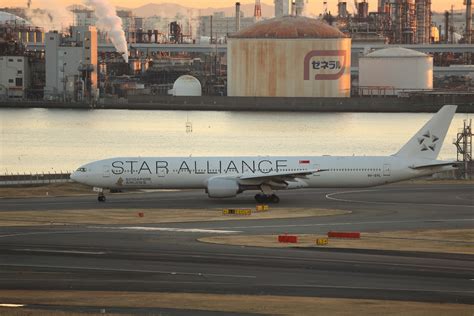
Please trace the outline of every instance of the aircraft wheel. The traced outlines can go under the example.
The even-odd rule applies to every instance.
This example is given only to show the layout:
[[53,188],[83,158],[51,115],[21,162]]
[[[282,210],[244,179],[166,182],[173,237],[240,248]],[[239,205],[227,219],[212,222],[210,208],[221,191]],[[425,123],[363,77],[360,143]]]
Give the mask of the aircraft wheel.
[[255,197],[256,202],[260,203],[264,203],[266,199],[266,196],[261,194],[256,194]]
[[103,194],[102,196],[98,196],[98,201],[101,202],[105,202],[106,200],[106,198]]
[[275,203],[279,203],[280,199],[277,195],[273,194],[269,197],[270,202]]

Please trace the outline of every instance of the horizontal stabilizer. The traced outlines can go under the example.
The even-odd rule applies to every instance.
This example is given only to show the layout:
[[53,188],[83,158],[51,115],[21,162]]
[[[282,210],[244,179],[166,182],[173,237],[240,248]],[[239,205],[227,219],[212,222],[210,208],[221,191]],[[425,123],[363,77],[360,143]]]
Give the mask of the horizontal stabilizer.
[[412,169],[420,170],[421,169],[434,168],[438,167],[451,166],[455,168],[457,168],[460,163],[455,161],[445,162],[441,162],[441,161],[438,163],[434,163],[422,165],[416,165],[409,167]]

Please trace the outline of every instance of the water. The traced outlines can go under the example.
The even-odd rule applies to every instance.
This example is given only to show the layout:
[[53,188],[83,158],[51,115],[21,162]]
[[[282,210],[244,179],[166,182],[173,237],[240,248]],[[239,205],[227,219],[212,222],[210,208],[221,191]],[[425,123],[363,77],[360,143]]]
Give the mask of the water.
[[[388,155],[396,152],[432,115],[428,113],[395,113],[391,114],[371,113],[302,113],[274,112],[269,113],[253,112],[150,111],[42,109],[0,109],[0,173],[49,172],[70,171],[87,162],[115,156],[146,156],[281,155]],[[456,114],[440,155],[442,159],[456,158],[456,150],[452,142],[467,115]],[[186,133],[186,120],[192,123],[193,132]]]

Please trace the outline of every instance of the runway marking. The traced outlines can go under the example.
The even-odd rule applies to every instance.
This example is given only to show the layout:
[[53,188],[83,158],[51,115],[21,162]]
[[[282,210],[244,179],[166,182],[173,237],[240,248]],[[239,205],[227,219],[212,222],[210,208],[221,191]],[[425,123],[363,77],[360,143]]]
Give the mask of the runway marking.
[[0,302],[0,307],[16,308],[20,307],[24,307],[26,305],[22,304],[13,304],[5,303],[1,304]]
[[15,251],[22,251],[35,252],[52,253],[56,253],[75,254],[87,254],[98,255],[102,255],[106,254],[106,252],[94,251],[87,251],[67,250],[63,250],[43,249],[31,249],[25,248],[27,249],[12,249]]
[[[195,229],[173,228],[144,227],[110,227],[92,226],[88,226],[87,229],[99,229],[101,233],[104,229],[108,229],[131,230],[156,231],[182,232],[199,233],[217,233],[226,234],[237,233],[241,233],[241,231],[229,230],[203,229]],[[0,235],[0,238],[18,237],[25,236],[43,235],[54,234],[63,234],[90,233],[90,230],[82,230],[80,231],[45,231],[35,232],[15,233]]]
[[452,204],[443,204],[427,203],[405,202],[386,202],[368,201],[337,198],[333,195],[345,194],[365,192],[382,192],[382,190],[358,190],[356,191],[352,191],[334,192],[325,195],[326,199],[337,201],[355,203],[373,204],[394,205],[414,205],[418,206],[421,205],[425,206],[448,207],[461,207],[474,208],[474,205]]
[[88,227],[91,228],[113,229],[126,230],[130,230],[153,231],[175,232],[198,233],[213,233],[224,234],[241,233],[241,231],[225,230],[208,229],[188,228],[175,228],[153,227],[148,227],[132,226],[130,227]]
[[2,235],[0,235],[0,238],[17,237],[21,236],[38,235],[57,234],[68,234],[83,233],[87,233],[91,231],[88,231],[83,230],[81,231],[51,231],[47,232],[43,231],[39,232],[35,232],[17,233]]
[[[259,283],[254,286],[275,287],[304,288],[323,289],[336,289],[364,291],[393,291],[414,292],[437,293],[467,294],[473,294],[474,291],[466,290],[453,290],[449,289],[443,290],[416,288],[406,288],[374,287],[349,286],[341,285],[319,285],[297,284],[277,284]],[[171,281],[163,280],[117,280],[107,279],[107,282],[124,283],[124,282],[131,283],[144,283],[167,284],[201,284],[204,286],[209,284],[209,282],[204,282],[195,280],[193,281],[183,281],[175,280]],[[215,285],[231,285],[238,284],[240,283],[220,282],[211,282]],[[38,281],[39,279],[26,278],[18,281]],[[73,278],[61,279],[68,282],[76,281],[77,279]],[[80,280],[84,282],[97,282],[93,280]],[[1,281],[11,281],[11,279],[2,278]],[[43,280],[49,280],[48,278]]]
[[466,195],[466,197],[465,197],[462,195],[458,195],[454,198],[461,200],[463,200],[470,201],[474,203],[474,198],[471,196]]
[[50,268],[63,269],[71,269],[84,270],[97,271],[120,272],[150,273],[160,274],[179,275],[197,276],[204,277],[218,277],[239,278],[254,279],[258,277],[254,275],[245,275],[223,274],[204,273],[196,272],[179,272],[173,271],[153,270],[131,269],[122,269],[102,268],[94,267],[72,266],[66,266],[44,265],[15,264],[0,263],[0,266],[11,267],[17,267],[40,268],[45,268],[52,269]]
[[467,218],[463,219],[450,219],[428,220],[424,219],[420,220],[391,221],[374,221],[352,222],[342,222],[328,223],[306,224],[299,224],[277,225],[266,225],[244,226],[229,226],[219,227],[219,229],[226,229],[230,228],[237,229],[265,228],[273,228],[296,227],[302,227],[325,226],[347,225],[374,224],[384,224],[407,223],[432,222],[465,222],[474,221],[474,218]]
[[444,293],[470,294],[474,293],[474,291],[451,290],[447,289],[448,290],[434,290],[428,289],[412,288],[414,289],[406,288],[391,288],[369,287],[346,286],[330,285],[314,285],[300,284],[302,285],[294,284],[264,284],[264,286],[281,287],[295,287],[318,288],[327,288],[355,290],[369,290],[392,291],[412,291],[421,292]]

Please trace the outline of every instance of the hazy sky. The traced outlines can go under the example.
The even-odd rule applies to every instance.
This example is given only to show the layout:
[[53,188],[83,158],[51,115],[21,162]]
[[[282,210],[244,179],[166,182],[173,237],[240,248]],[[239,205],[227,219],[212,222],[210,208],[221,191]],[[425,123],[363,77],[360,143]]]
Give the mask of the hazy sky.
[[[186,6],[198,8],[215,7],[220,7],[232,5],[237,1],[235,0],[132,0],[109,0],[114,4],[118,6],[129,7],[137,7],[149,3],[176,3]],[[437,11],[442,11],[449,8],[453,4],[457,10],[463,8],[463,0],[432,0],[432,10]],[[323,3],[324,1],[328,1],[329,8],[332,12],[336,12],[336,5],[338,0],[307,0],[309,10],[314,14],[318,14],[322,11]],[[81,0],[32,0],[32,6],[44,8],[54,2],[64,4],[62,5],[70,4],[81,3]],[[25,0],[20,1],[16,0],[0,0],[0,6],[26,6],[27,1]],[[370,11],[375,11],[377,6],[377,0],[369,0],[369,7]],[[347,0],[350,12],[353,8],[353,0]],[[274,0],[261,0],[261,2],[272,5]],[[240,0],[241,3],[254,3],[254,0]]]

